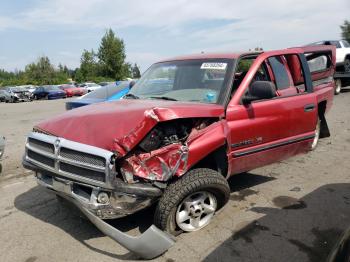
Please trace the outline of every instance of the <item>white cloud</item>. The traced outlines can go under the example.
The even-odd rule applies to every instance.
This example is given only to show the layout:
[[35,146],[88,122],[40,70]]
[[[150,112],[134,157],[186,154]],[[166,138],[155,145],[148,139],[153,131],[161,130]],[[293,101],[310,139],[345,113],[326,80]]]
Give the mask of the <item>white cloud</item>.
[[136,62],[141,68],[140,67],[141,72],[143,72],[152,64],[166,57],[153,52],[127,52],[127,61],[134,62]]
[[[256,0],[245,1],[229,0],[174,0],[170,1],[158,0],[149,1],[137,0],[53,0],[49,1],[41,1],[36,5],[24,11],[16,13],[12,16],[0,16],[0,31],[9,30],[16,28],[27,30],[49,30],[53,31],[57,28],[65,30],[87,30],[91,28],[103,29],[107,28],[131,30],[134,26],[142,28],[144,32],[140,34],[139,41],[152,41],[146,37],[148,28],[155,32],[169,44],[169,56],[178,55],[172,52],[173,47],[171,43],[181,42],[181,49],[178,45],[176,50],[183,50],[182,53],[189,53],[202,51],[239,50],[244,50],[258,46],[266,49],[286,47],[300,45],[319,40],[332,38],[336,39],[340,37],[340,31],[339,26],[345,19],[349,19],[350,7],[350,0],[336,0],[332,1],[320,0],[283,0],[279,1],[271,0],[260,1]],[[141,64],[144,70],[152,62],[162,57],[155,46],[153,50],[145,51],[127,49],[128,60]],[[228,23],[215,27],[197,29],[189,34],[188,26],[193,22],[207,24],[214,20],[227,20]],[[78,64],[80,53],[75,57],[71,56],[69,61],[72,65]],[[62,54],[58,54],[56,59],[67,57]],[[82,49],[89,49],[94,46],[82,46]]]

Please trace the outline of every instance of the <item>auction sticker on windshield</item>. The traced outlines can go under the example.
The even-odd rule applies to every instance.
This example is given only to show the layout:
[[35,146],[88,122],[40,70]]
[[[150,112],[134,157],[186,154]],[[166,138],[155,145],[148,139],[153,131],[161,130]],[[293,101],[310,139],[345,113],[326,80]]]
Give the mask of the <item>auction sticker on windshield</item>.
[[201,69],[212,69],[221,70],[225,70],[227,66],[227,63],[213,62],[206,62],[208,63],[204,63],[201,65]]

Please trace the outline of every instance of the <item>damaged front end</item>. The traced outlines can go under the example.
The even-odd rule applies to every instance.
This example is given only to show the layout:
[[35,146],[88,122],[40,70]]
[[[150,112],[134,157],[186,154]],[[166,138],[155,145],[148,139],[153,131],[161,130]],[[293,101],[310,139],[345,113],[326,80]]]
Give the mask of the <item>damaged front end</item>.
[[161,190],[148,183],[128,184],[118,178],[115,169],[114,154],[109,151],[41,133],[34,132],[29,134],[26,145],[26,150],[23,162],[24,167],[34,171],[39,184],[73,203],[104,233],[129,250],[144,258],[150,259],[159,256],[174,244],[174,239],[166,233],[153,226],[141,235],[137,237],[131,237],[106,223],[102,220],[120,217],[131,214],[152,204],[162,194]]
[[[118,103],[128,105],[129,109],[114,110],[113,104],[105,105],[93,105],[86,108],[84,112],[77,109],[66,113],[52,120],[45,121],[36,126],[33,132],[28,136],[23,164],[26,168],[35,171],[38,183],[46,188],[76,204],[89,219],[103,232],[128,249],[138,254],[144,258],[152,258],[165,252],[174,242],[171,236],[153,226],[138,238],[128,236],[107,224],[103,219],[113,219],[129,215],[147,207],[158,201],[170,180],[183,175],[198,160],[199,156],[207,153],[202,145],[209,145],[211,150],[223,144],[224,140],[222,134],[222,127],[219,121],[223,114],[223,107],[216,105],[195,105],[196,111],[187,110],[192,104],[174,104],[172,109],[159,107],[147,108],[152,101],[146,101],[141,104],[133,104],[127,100]],[[119,124],[115,119],[116,115],[129,121]],[[204,134],[213,134],[212,138]],[[208,143],[203,141],[210,139]]]

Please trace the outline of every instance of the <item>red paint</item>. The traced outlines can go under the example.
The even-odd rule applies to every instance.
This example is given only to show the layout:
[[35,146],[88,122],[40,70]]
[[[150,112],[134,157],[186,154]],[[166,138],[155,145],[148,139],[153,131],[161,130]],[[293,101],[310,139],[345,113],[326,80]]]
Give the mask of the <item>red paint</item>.
[[67,97],[77,96],[81,96],[87,93],[87,91],[85,88],[77,87],[73,86],[75,85],[63,85],[59,87],[65,91]]
[[[158,121],[166,121],[180,118],[211,117],[224,117],[224,106],[213,104],[205,104],[185,102],[179,102],[155,100],[131,100],[126,99],[113,102],[99,103],[68,111],[63,114],[51,119],[39,123],[37,127],[53,135],[65,138],[74,141],[102,148],[113,151],[119,151],[119,154],[124,155],[140,142],[143,137],[156,125]],[[154,114],[159,120],[153,119]]]
[[[327,102],[327,112],[332,104],[334,85],[333,81],[314,86],[314,92],[307,93],[305,87],[295,86],[303,84],[305,77],[301,73],[302,66],[298,58],[298,54],[317,52],[328,52],[333,64],[329,69],[322,72],[316,72],[311,75],[312,80],[323,79],[333,75],[335,62],[335,48],[330,46],[295,48],[259,53],[242,82],[232,97],[226,108],[221,105],[155,100],[123,100],[92,105],[69,111],[60,116],[40,123],[37,127],[51,134],[71,140],[95,146],[116,152],[123,170],[143,178],[155,180],[167,180],[169,175],[180,176],[206,156],[220,147],[225,146],[228,160],[228,175],[245,171],[278,161],[309,150],[316,125],[318,116],[317,105],[323,101]],[[136,152],[135,147],[157,123],[182,118],[215,118],[215,122],[210,125],[199,130],[194,127],[185,144],[178,143],[172,144],[148,153]],[[266,61],[270,56],[280,56],[288,73],[290,84],[288,88],[277,91],[274,99],[257,101],[247,105],[242,105],[241,100],[260,66],[265,62],[272,81],[276,79],[271,68]],[[244,54],[203,54],[176,58],[166,61],[191,59],[216,58],[238,59]],[[306,112],[303,108],[308,105],[316,105],[313,110]],[[250,149],[253,153],[246,154]]]

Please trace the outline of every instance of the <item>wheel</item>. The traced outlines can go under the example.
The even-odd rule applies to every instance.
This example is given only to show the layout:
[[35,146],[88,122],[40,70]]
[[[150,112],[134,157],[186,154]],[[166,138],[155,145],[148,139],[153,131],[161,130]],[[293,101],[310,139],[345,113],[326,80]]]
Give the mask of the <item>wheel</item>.
[[350,72],[350,58],[346,58],[344,61],[344,71],[348,73]]
[[342,86],[342,83],[340,79],[337,79],[335,82],[335,87],[334,94],[336,95],[340,94]]
[[34,95],[33,98],[35,100],[39,100],[39,97],[36,95]]
[[229,199],[230,189],[226,179],[219,173],[210,169],[193,169],[173,183],[168,186],[157,205],[154,218],[154,224],[161,229],[173,235],[179,235],[182,231],[189,232],[198,230],[209,224],[216,211],[225,205]]
[[318,118],[318,120],[315,131],[315,136],[311,146],[311,150],[315,150],[318,144],[320,133],[320,121]]

